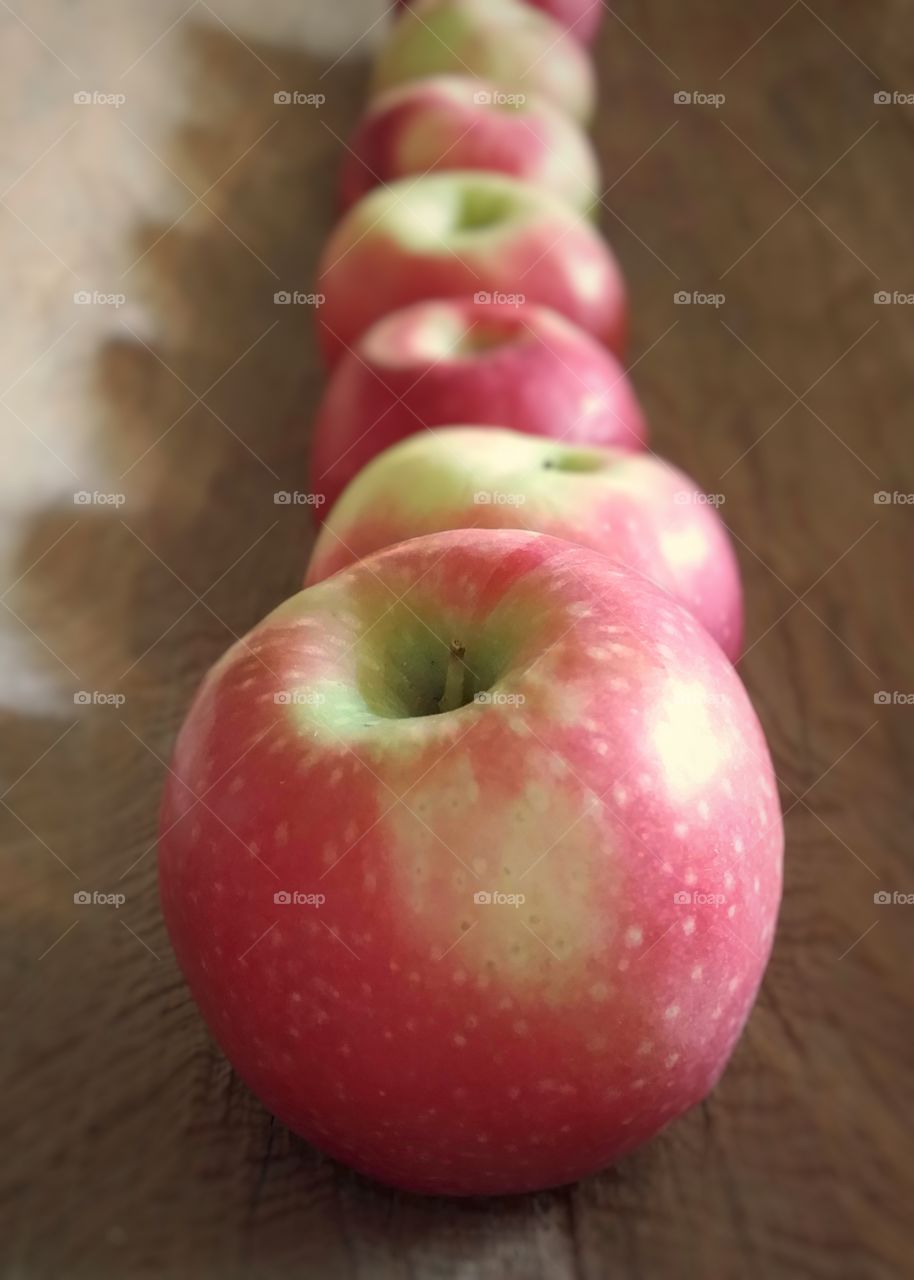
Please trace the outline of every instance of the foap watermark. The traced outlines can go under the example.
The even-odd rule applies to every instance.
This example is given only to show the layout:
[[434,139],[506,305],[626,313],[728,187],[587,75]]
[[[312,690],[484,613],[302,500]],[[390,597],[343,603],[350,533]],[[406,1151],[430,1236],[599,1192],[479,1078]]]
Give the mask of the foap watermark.
[[324,704],[326,700],[325,696],[318,692],[310,690],[280,690],[273,694],[273,702],[278,705],[289,705],[320,706]]
[[692,890],[679,890],[673,894],[673,902],[675,906],[692,907],[700,907],[704,906],[719,907],[725,905],[726,899],[724,894]]
[[526,304],[526,296],[522,293],[509,293],[505,292],[480,290],[474,294],[474,302],[478,305],[492,305],[522,307]]
[[126,495],[122,493],[93,491],[76,491],[73,496],[74,505],[87,506],[111,506],[117,508],[123,506],[126,501]]
[[527,497],[521,493],[485,490],[487,491],[475,491],[473,500],[475,505],[516,506],[524,505]]
[[322,293],[308,293],[297,290],[282,290],[274,292],[273,299],[275,305],[308,306],[318,308],[324,305],[327,297]]
[[119,93],[97,91],[76,91],[73,96],[74,105],[88,105],[114,106],[117,110],[126,103],[126,95]]
[[526,95],[519,93],[509,93],[496,89],[491,90],[478,90],[473,94],[475,105],[484,105],[519,108],[525,105],[527,101]]
[[716,507],[722,506],[727,499],[723,493],[708,493],[698,490],[678,490],[674,495],[674,505],[708,505]]
[[874,905],[914,905],[914,893],[903,893],[899,891],[876,891],[873,896]]
[[518,693],[510,693],[495,691],[483,691],[475,694],[473,699],[474,703],[481,705],[504,706],[523,706],[526,700],[525,695]]
[[876,491],[873,496],[874,505],[914,505],[914,493],[907,493],[896,491]]
[[301,491],[276,491],[273,496],[274,505],[307,506],[321,507],[326,500],[325,495],[317,493]]
[[82,906],[93,905],[112,906],[118,909],[125,904],[126,896],[122,893],[106,893],[95,891],[80,890],[73,893],[73,901],[75,905]]
[[274,93],[273,100],[275,105],[288,105],[318,107],[325,105],[327,99],[325,94],[320,92],[310,92],[298,90],[282,90]]
[[907,293],[897,290],[892,291],[884,290],[874,292],[874,305],[889,305],[914,306],[914,293]]
[[675,305],[684,305],[707,306],[718,308],[724,305],[726,300],[725,293],[705,293],[698,291],[679,290],[675,293],[673,299]]
[[95,690],[91,691],[81,690],[74,693],[73,698],[74,704],[78,706],[111,706],[119,708],[125,705],[126,697],[120,693],[107,692]]
[[322,907],[326,902],[326,896],[322,893],[313,893],[296,890],[291,891],[281,890],[273,893],[273,901],[275,905],[286,905],[316,907]]
[[873,100],[876,105],[903,105],[907,106],[914,105],[914,93],[909,92],[891,91],[876,91],[873,96]]
[[673,95],[673,101],[675,105],[706,105],[719,109],[726,101],[726,96],[722,93],[708,93],[700,91],[676,91]]
[[117,310],[126,304],[126,295],[122,293],[105,293],[97,290],[93,291],[82,290],[74,293],[73,298],[75,304],[83,306],[110,306]]
[[521,893],[507,893],[499,891],[490,891],[483,890],[475,892],[473,899],[476,905],[512,906],[516,909],[523,905],[526,900],[525,895]]
[[874,694],[873,700],[875,705],[898,705],[909,706],[914,705],[914,693],[898,691],[887,691],[883,690]]

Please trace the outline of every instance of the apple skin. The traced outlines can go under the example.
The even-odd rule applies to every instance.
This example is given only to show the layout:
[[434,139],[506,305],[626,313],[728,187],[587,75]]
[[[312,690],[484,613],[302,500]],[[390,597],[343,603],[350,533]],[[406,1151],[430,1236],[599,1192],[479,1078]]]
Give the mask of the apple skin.
[[430,77],[393,89],[376,99],[359,125],[345,155],[341,177],[341,204],[346,209],[375,186],[435,170],[491,170],[544,186],[580,212],[590,212],[600,195],[600,171],[594,150],[583,130],[545,99],[531,96],[517,105],[506,104],[498,87],[457,75]]
[[740,654],[743,631],[742,589],[738,562],[724,524],[706,496],[688,476],[654,455],[619,449],[574,446],[490,427],[448,427],[419,433],[381,453],[351,482],[325,521],[314,548],[304,585],[314,584],[360,557],[406,539],[456,528],[516,528],[552,535],[593,548],[648,578],[688,607],[734,663]]
[[477,171],[455,171],[405,179],[369,193],[344,215],[325,247],[319,268],[318,290],[326,299],[318,314],[318,333],[325,359],[331,367],[373,322],[391,311],[417,301],[489,294],[551,306],[620,353],[624,347],[626,320],[625,286],[614,256],[596,229],[554,195],[504,175]]
[[591,43],[595,38],[601,23],[603,12],[603,0],[527,0],[528,3],[548,14],[568,30],[579,40],[585,43]]
[[357,472],[380,451],[423,428],[462,423],[487,425],[491,422],[535,435],[562,438],[566,443],[607,444],[643,449],[649,431],[631,383],[616,358],[589,335],[550,309],[529,304],[519,307],[455,300],[418,303],[382,318],[343,356],[330,378],[313,425],[309,487],[324,500],[314,511],[320,520]]
[[543,96],[574,118],[585,123],[593,114],[596,98],[596,80],[592,61],[579,41],[549,15],[518,0],[434,0],[430,3],[415,3],[399,12],[376,59],[373,82],[375,93],[437,73],[467,75],[498,84],[507,93]]
[[[566,28],[579,40],[585,43],[591,43],[595,37],[601,23],[603,7],[602,0],[526,0],[526,2],[546,13]],[[398,7],[406,7],[410,0],[398,0]]]
[[[159,857],[161,902],[176,955],[205,1020],[239,1075],[280,1121],[331,1156],[385,1183],[418,1192],[466,1195],[527,1191],[573,1181],[614,1161],[706,1096],[723,1070],[753,1004],[771,945],[780,894],[783,832],[772,767],[763,734],[738,675],[703,629],[673,598],[591,550],[527,531],[456,530],[396,545],[291,598],[231,649],[206,677],[179,734],[162,806]],[[463,640],[471,685],[489,691],[455,710],[425,715],[442,689],[448,645]],[[274,894],[324,895],[322,905],[277,904]],[[479,902],[479,894],[523,894],[524,903]]]

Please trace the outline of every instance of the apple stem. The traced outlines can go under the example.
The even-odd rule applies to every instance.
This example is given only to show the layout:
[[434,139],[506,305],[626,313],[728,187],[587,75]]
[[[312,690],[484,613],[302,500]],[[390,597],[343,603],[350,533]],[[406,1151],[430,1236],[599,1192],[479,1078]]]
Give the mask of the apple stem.
[[466,666],[464,662],[465,646],[455,639],[451,642],[443,692],[438,704],[438,711],[444,712],[456,709],[464,704]]

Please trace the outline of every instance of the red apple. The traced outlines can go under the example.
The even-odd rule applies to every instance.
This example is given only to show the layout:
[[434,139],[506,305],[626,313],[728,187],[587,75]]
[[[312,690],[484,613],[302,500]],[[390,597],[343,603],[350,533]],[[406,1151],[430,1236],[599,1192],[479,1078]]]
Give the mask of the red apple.
[[318,290],[326,299],[319,312],[319,334],[326,359],[332,365],[376,319],[401,306],[421,300],[486,295],[511,302],[527,300],[553,307],[618,351],[623,347],[626,313],[624,284],[615,258],[595,228],[550,193],[503,175],[478,171],[456,171],[403,180],[369,193],[344,216],[325,247],[320,266]]
[[612,444],[637,449],[644,445],[648,430],[633,389],[620,364],[605,347],[554,311],[530,304],[518,307],[460,299],[415,304],[382,318],[343,356],[330,378],[313,427],[310,487],[326,504],[315,510],[324,513],[362,466],[383,449],[425,427],[445,426],[452,423],[497,424],[538,435],[576,443]]
[[357,130],[344,160],[341,185],[343,207],[348,207],[376,185],[435,170],[489,170],[505,173],[544,186],[580,211],[588,212],[600,197],[599,166],[591,142],[575,123],[542,97],[510,95],[494,85],[457,75],[429,77],[387,92],[375,100]]
[[463,1194],[519,1192],[572,1181],[615,1160],[702,1099],[717,1082],[750,1011],[771,945],[781,886],[782,824],[766,742],[738,675],[701,626],[671,597],[589,549],[526,531],[461,530],[410,540],[362,561],[288,600],[228,652],[206,677],[178,738],[162,807],[159,862],[162,904],[176,955],[206,1021],[239,1075],[282,1122],[329,1154],[382,1181],[414,1191]]
[[593,114],[596,92],[593,64],[582,46],[558,20],[517,0],[434,0],[430,3],[415,3],[401,12],[388,34],[376,61],[374,85],[379,92],[410,81],[438,74],[464,74],[496,83],[507,92],[543,96],[577,119],[586,120]]
[[475,527],[529,529],[588,546],[641,573],[684,603],[735,662],[742,642],[742,594],[738,561],[714,503],[723,495],[705,495],[690,478],[656,456],[619,449],[574,446],[490,427],[447,427],[414,435],[378,455],[348,486],[323,525],[308,570],[306,585],[317,582],[357,559],[404,539],[451,529]]

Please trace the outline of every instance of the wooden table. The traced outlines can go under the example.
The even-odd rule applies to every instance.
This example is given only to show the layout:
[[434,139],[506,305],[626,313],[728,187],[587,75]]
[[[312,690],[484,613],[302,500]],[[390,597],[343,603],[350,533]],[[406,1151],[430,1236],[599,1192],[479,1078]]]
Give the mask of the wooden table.
[[[914,893],[914,704],[911,504],[873,496],[914,493],[914,306],[873,302],[878,290],[911,294],[912,106],[873,94],[914,91],[912,7],[895,0],[856,5],[618,2],[596,47],[603,92],[596,134],[606,176],[604,223],[632,285],[632,372],[652,420],[656,447],[726,498],[721,510],[737,541],[748,593],[748,650],[741,669],[772,742],[787,820],[786,892],[775,951],[758,1006],[723,1082],[710,1100],[621,1166],[568,1190],[496,1203],[431,1202],[391,1193],[329,1163],[279,1127],[235,1079],[192,1006],[172,957],[157,905],[153,843],[165,758],[194,686],[211,660],[297,585],[311,535],[305,510],[273,505],[275,490],[300,488],[309,420],[322,384],[307,306],[274,306],[274,291],[307,287],[333,215],[332,172],[365,95],[366,7],[297,2],[13,0],[0,11],[5,86],[12,113],[3,140],[3,380],[4,609],[0,615],[3,667],[4,983],[8,1004],[2,1275],[30,1280],[103,1280],[107,1277],[352,1278],[846,1277],[855,1280],[910,1274],[913,904],[875,902],[875,893]],[[275,91],[325,92],[321,109],[273,104]],[[124,893],[121,907],[77,907],[74,891]],[[722,305],[676,304],[676,292],[725,295]],[[675,103],[674,93],[725,94],[725,103]],[[77,491],[124,495],[125,502],[73,503]],[[124,102],[74,102],[74,93],[123,94]],[[118,699],[74,704],[74,691]]]

